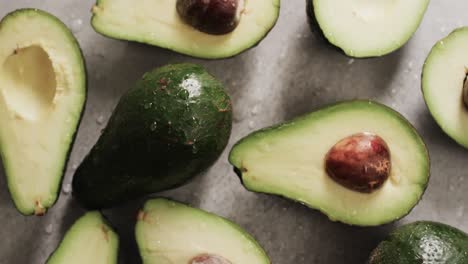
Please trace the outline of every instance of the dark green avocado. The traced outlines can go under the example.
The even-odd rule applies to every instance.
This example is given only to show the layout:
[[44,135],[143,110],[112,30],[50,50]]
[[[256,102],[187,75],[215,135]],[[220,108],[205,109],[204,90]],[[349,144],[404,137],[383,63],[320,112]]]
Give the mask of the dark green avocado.
[[385,241],[381,242],[371,255],[368,264],[428,264],[432,263],[443,264],[464,264],[468,263],[468,235],[462,231],[450,226],[441,223],[425,221],[421,221],[402,226],[396,229]]
[[225,92],[222,84],[200,66],[192,64],[177,64],[162,67],[145,74],[141,80],[121,98],[106,128],[94,147],[76,171],[73,181],[73,192],[77,199],[87,208],[104,208],[148,194],[178,186],[209,167],[219,156],[227,144],[230,135],[232,123],[232,113],[230,97]]

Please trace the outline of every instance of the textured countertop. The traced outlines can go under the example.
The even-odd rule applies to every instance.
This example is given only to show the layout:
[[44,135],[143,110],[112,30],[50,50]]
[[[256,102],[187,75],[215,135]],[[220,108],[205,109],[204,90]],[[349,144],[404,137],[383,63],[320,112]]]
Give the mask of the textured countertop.
[[[309,263],[332,264],[363,264],[370,252],[387,233],[398,225],[417,220],[431,220],[440,221],[468,231],[468,151],[459,146],[442,132],[430,115],[424,103],[420,89],[421,68],[425,58],[434,43],[457,27],[468,24],[468,1],[456,0],[432,0],[421,26],[409,43],[398,51],[385,57],[365,60],[351,59],[324,44],[311,33],[306,21],[304,0],[283,0],[280,19],[275,27],[259,46],[231,59],[212,61],[194,59],[155,47],[109,39],[96,34],[89,25],[92,0],[0,0],[0,16],[20,7],[34,7],[44,9],[59,17],[72,29],[81,45],[86,58],[89,82],[89,92],[86,110],[68,166],[63,192],[57,204],[43,217],[23,217],[15,210],[8,193],[3,172],[0,176],[0,264],[31,264],[42,263],[57,245],[66,230],[84,211],[72,200],[67,188],[76,167],[97,139],[118,99],[146,70],[169,63],[182,62],[199,62],[226,84],[229,93],[233,99],[235,120],[230,145],[223,155],[211,169],[187,185],[161,194],[232,219],[253,234],[264,247],[275,264]],[[413,123],[427,144],[431,157],[432,167],[430,184],[422,200],[409,216],[394,224],[370,228],[359,228],[329,221],[323,214],[279,197],[248,192],[242,186],[227,162],[227,152],[232,144],[250,131],[283,121],[336,101],[354,98],[371,98],[395,108]],[[133,232],[136,213],[144,199],[104,212],[121,235],[120,263],[139,263]]]

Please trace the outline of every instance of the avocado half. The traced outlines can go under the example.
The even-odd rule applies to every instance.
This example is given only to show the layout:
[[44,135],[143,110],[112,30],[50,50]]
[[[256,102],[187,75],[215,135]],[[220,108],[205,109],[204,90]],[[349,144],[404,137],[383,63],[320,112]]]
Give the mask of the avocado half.
[[[430,167],[428,153],[424,143],[417,132],[405,118],[392,109],[372,101],[348,101],[329,106],[285,123],[255,132],[240,140],[231,150],[229,160],[239,175],[245,187],[252,191],[281,195],[324,212],[331,220],[359,226],[373,226],[392,222],[408,214],[421,198],[428,184]],[[391,154],[391,170],[388,178],[381,188],[371,193],[361,193],[342,186],[328,176],[325,167],[325,159],[329,150],[341,139],[362,132],[369,132],[380,136],[387,144]]]
[[468,42],[468,27],[462,27],[454,31],[445,38],[437,42],[429,53],[424,65],[422,79],[422,90],[426,104],[430,112],[443,131],[462,146],[468,149],[468,84],[467,80],[468,66],[468,56],[466,49]]
[[342,50],[345,54],[351,57],[361,58],[382,56],[390,53],[402,47],[411,37],[416,31],[422,20],[430,0],[417,0],[395,1],[391,0],[373,1],[324,0],[306,0],[306,5],[308,18],[314,32],[317,26],[320,32],[326,39],[331,44]]
[[52,15],[38,9],[20,9],[5,16],[0,23],[0,119],[2,124],[0,128],[0,152],[5,169],[8,185],[13,200],[20,213],[27,215],[42,215],[54,204],[57,198],[69,153],[80,121],[86,98],[86,75],[84,61],[77,41],[64,24]]
[[49,258],[45,264],[117,264],[118,254],[119,240],[118,236],[107,223],[99,212],[94,211],[87,213],[75,222],[73,226],[69,229],[59,246]]
[[140,1],[126,0],[98,0],[91,10],[93,14],[91,23],[94,29],[99,33],[106,36],[118,39],[140,42],[171,50],[195,57],[210,59],[224,58],[236,55],[254,46],[262,40],[274,26],[279,16],[280,0],[245,0],[239,23],[234,31],[228,34],[220,35],[211,35],[198,30],[183,21],[177,12],[175,0]]
[[176,202],[160,198],[147,201],[143,209],[139,212],[136,227],[136,239],[142,259],[144,264],[159,263],[188,263],[193,264],[202,263],[225,264],[235,263],[266,264],[271,263],[265,252],[257,242],[242,228],[228,220],[213,214]]
[[464,264],[468,263],[468,235],[462,231],[453,227],[441,223],[426,221],[420,221],[399,227],[394,231],[390,235],[387,239],[380,243],[376,249],[372,253],[367,264],[394,264],[398,263],[411,264],[429,263],[446,264]]

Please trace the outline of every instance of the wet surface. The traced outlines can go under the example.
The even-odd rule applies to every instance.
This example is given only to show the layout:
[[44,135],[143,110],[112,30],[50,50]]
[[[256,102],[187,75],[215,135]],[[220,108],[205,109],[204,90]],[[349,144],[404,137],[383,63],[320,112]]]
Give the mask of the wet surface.
[[[361,60],[348,58],[325,44],[310,32],[305,12],[305,4],[303,0],[284,1],[279,22],[268,37],[257,47],[231,59],[212,61],[194,59],[155,47],[105,38],[94,32],[89,23],[93,1],[17,0],[0,4],[0,17],[19,7],[37,7],[55,14],[72,29],[81,45],[86,59],[89,83],[89,92],[86,110],[68,166],[64,186],[70,183],[74,170],[98,138],[119,98],[144,72],[167,63],[186,62],[200,63],[224,83],[233,100],[235,121],[229,146],[215,165],[186,186],[156,195],[169,197],[215,213],[233,220],[250,232],[264,247],[275,264],[297,263],[352,264],[364,263],[371,251],[384,236],[397,225],[418,220],[433,220],[443,222],[468,232],[468,152],[446,136],[433,120],[424,103],[420,89],[420,73],[425,58],[434,43],[455,28],[468,23],[466,13],[468,2],[457,0],[433,0],[419,30],[405,47],[385,57]],[[283,198],[248,192],[243,187],[227,162],[227,153],[234,142],[253,130],[286,120],[333,102],[355,98],[369,98],[388,105],[400,112],[413,123],[427,144],[431,157],[432,167],[430,184],[422,200],[409,216],[393,224],[370,228],[359,228],[332,222],[320,213]],[[84,211],[72,198],[66,186],[61,193],[58,203],[43,217],[24,217],[17,212],[9,198],[3,171],[0,176],[0,238],[0,264],[21,263],[43,263],[56,246],[66,230]],[[121,236],[120,263],[140,263],[133,233],[137,212],[145,200],[141,199],[104,212]]]

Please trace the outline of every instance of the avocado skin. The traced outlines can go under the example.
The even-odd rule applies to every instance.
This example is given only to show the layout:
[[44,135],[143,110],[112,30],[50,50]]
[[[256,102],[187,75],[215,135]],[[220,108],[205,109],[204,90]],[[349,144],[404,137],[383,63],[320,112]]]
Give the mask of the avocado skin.
[[322,42],[323,45],[329,48],[339,52],[346,56],[347,56],[343,50],[337,47],[331,43],[329,41],[326,37],[319,24],[315,15],[313,4],[313,0],[305,0],[306,2],[306,12],[308,24],[311,31],[314,35],[318,39]]
[[[136,87],[128,91],[120,100],[107,126],[96,144],[77,170],[73,180],[73,194],[85,207],[95,209],[106,208],[151,193],[177,187],[212,165],[223,151],[229,140],[232,124],[232,110],[230,98],[223,89],[223,85],[200,66],[192,64],[177,64],[165,66],[147,73],[137,82]],[[200,84],[199,94],[193,93],[191,96],[185,88],[188,78]]]
[[460,230],[441,223],[425,221],[421,221],[402,226],[396,229],[385,241],[381,242],[375,250],[371,254],[368,264],[396,264],[400,263],[411,264],[429,263],[448,264],[464,264],[468,263],[468,235]]

